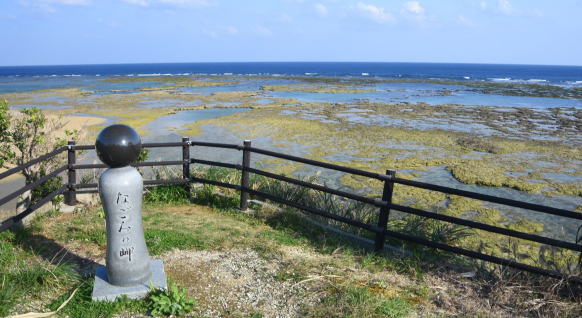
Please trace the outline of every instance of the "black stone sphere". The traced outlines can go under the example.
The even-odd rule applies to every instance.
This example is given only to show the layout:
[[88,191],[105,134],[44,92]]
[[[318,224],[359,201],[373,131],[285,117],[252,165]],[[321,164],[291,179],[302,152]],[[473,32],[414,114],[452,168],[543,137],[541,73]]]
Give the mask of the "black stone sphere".
[[114,124],[103,129],[97,137],[95,145],[97,155],[102,162],[112,168],[123,167],[128,166],[138,158],[141,150],[141,139],[137,132],[130,126],[119,124]]

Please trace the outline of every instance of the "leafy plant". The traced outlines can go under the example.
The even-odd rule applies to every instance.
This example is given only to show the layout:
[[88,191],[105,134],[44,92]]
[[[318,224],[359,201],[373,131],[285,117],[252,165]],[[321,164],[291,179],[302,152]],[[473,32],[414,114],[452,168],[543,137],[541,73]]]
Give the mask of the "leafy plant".
[[189,203],[189,194],[182,186],[176,185],[169,186],[159,186],[151,188],[149,190],[145,196],[144,201],[151,203],[184,204]]
[[150,299],[152,300],[151,304],[152,308],[151,314],[154,316],[167,315],[184,315],[188,312],[192,311],[196,305],[195,299],[186,297],[187,292],[185,288],[179,289],[177,285],[171,279],[168,282],[169,291],[157,289],[152,285],[150,285],[151,292]]
[[[49,120],[41,109],[34,107],[20,110],[19,112],[12,112],[9,108],[8,103],[5,99],[0,105],[0,166],[8,168],[23,164],[65,145],[68,140],[78,140],[80,131],[75,130],[71,131],[64,128],[67,122],[62,120],[61,116]],[[64,153],[50,158],[22,170],[26,184],[30,184],[48,173],[53,171],[64,163]],[[23,194],[26,204],[20,205],[17,212],[21,212],[38,199],[31,190]],[[65,135],[63,139],[57,136],[56,131],[62,131]],[[44,186],[50,188],[55,184],[48,184]],[[43,193],[36,191],[37,196]]]
[[[31,205],[39,201],[44,197],[50,194],[60,188],[63,184],[63,178],[60,176],[56,176],[44,182],[32,190],[32,196]],[[52,201],[54,205],[57,205],[63,201],[62,195],[58,195],[53,198]],[[46,175],[46,170],[42,169],[39,177],[42,177]]]

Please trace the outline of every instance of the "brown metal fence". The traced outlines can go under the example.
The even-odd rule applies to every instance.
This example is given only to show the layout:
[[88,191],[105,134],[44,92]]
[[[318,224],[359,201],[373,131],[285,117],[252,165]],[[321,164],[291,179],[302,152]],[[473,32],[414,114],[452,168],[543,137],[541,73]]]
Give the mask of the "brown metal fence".
[[[199,182],[241,191],[240,208],[244,211],[248,206],[248,195],[252,194],[276,202],[373,232],[376,236],[374,249],[377,253],[382,251],[386,236],[415,243],[453,253],[541,275],[562,279],[582,285],[581,278],[481,253],[389,230],[387,228],[390,211],[394,210],[508,236],[537,242],[582,253],[582,245],[577,244],[580,239],[573,243],[521,232],[396,204],[392,203],[393,188],[395,183],[521,208],[548,214],[570,218],[578,221],[582,220],[582,214],[566,210],[487,195],[405,179],[397,178],[395,170],[387,170],[385,174],[379,174],[251,147],[251,142],[247,140],[241,145],[190,141],[186,136],[181,142],[171,143],[143,143],[144,148],[167,147],[182,147],[182,161],[167,161],[135,163],[131,166],[150,166],[183,165],[183,179],[144,181],[144,185],[182,183],[189,190],[189,182]],[[380,208],[377,225],[368,224],[303,205],[254,190],[249,188],[249,173],[254,173],[259,175],[370,204]],[[255,153],[293,161],[379,180],[384,182],[382,199],[375,199],[306,182],[256,169],[250,167],[250,153]],[[0,199],[0,206],[66,170],[69,174],[68,184],[64,185],[18,215],[6,220],[0,227],[0,233],[22,219],[67,189],[69,193],[67,205],[76,205],[76,189],[97,187],[97,183],[76,184],[76,170],[81,169],[106,168],[105,164],[90,164],[86,165],[76,164],[76,150],[96,149],[94,145],[76,145],[72,140],[68,145],[18,167],[0,174],[0,180],[25,168],[66,151],[68,152],[68,163],[42,178]],[[194,163],[228,168],[242,171],[241,184],[230,184],[190,176],[190,165]],[[189,158],[191,146],[243,150],[242,165]]]

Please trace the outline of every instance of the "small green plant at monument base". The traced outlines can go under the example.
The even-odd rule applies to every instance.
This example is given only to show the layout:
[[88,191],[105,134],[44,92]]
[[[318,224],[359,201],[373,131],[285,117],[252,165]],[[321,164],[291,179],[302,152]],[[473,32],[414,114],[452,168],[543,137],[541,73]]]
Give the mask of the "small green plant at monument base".
[[169,291],[157,289],[152,285],[150,285],[151,293],[150,297],[152,310],[151,313],[153,316],[170,315],[184,315],[188,312],[192,311],[196,305],[195,299],[186,297],[187,292],[185,287],[180,289],[171,279],[168,282]]

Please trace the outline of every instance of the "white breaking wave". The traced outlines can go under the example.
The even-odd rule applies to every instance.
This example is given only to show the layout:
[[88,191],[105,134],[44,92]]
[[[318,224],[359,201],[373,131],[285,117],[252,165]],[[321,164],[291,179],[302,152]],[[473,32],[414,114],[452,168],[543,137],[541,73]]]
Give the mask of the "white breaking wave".
[[151,74],[139,74],[136,76],[159,76],[162,74],[158,73],[155,73]]
[[465,76],[464,79],[470,79],[470,77]]
[[225,76],[232,75],[234,74],[232,73],[224,73]]
[[546,80],[540,79],[529,79],[528,82],[546,82]]

